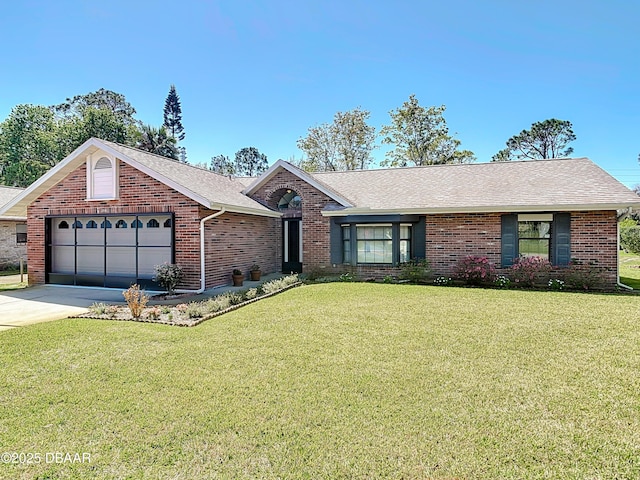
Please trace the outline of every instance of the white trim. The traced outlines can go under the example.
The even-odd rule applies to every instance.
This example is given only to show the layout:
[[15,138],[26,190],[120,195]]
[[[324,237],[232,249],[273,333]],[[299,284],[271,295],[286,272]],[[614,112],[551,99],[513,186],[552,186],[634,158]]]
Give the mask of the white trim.
[[[549,211],[554,212],[591,211],[602,211],[619,210],[629,208],[629,204],[610,203],[612,204],[568,204],[546,205],[513,205],[468,207],[408,208],[386,209],[356,208],[349,208],[338,210],[325,210],[321,211],[321,215],[327,217],[341,217],[351,215],[375,215],[398,214],[418,215],[460,213],[508,213]],[[634,205],[640,205],[640,203]]]
[[[95,138],[91,138],[77,148],[63,160],[53,167],[30,186],[6,204],[0,208],[0,215],[7,213],[11,216],[17,216],[22,217],[21,213],[26,212],[26,206],[21,205],[24,201],[31,202],[44,193],[85,162],[87,157],[95,154],[98,150],[114,159],[119,160],[133,167],[179,192],[183,195],[212,210],[225,209],[229,212],[270,217],[281,217],[281,213],[272,211],[266,208],[262,209],[215,203],[167,177],[162,175],[131,158],[117,149]],[[114,197],[109,199],[94,199],[98,201],[105,201],[118,199]],[[116,171],[116,182],[118,182],[118,176]],[[118,161],[115,166],[118,168]]]
[[541,213],[539,214],[518,214],[518,222],[553,222],[553,213]]
[[202,293],[206,288],[206,275],[205,252],[205,223],[209,220],[217,217],[225,213],[225,208],[200,220],[200,250],[201,286],[195,293]]
[[284,234],[283,232],[284,237],[283,241],[284,243],[283,262],[287,263],[289,260],[289,234],[288,236],[289,230],[289,220],[285,220],[284,223]]
[[[118,180],[119,176],[118,161],[116,156],[111,154],[105,155],[100,151],[87,155],[85,163],[86,165],[86,185],[87,201],[106,201],[118,199]],[[109,193],[107,195],[97,196],[95,192],[96,187],[95,183],[96,171],[100,171],[104,175],[107,171],[110,178]],[[97,164],[103,160],[101,159],[106,159],[110,164],[110,168],[96,168]]]
[[303,261],[303,227],[301,218],[299,221],[299,261],[302,265]]
[[281,169],[286,170],[298,178],[342,205],[346,207],[352,207],[351,202],[342,196],[323,185],[319,182],[310,174],[281,159],[276,162],[265,172],[241,192],[249,196],[254,193]]

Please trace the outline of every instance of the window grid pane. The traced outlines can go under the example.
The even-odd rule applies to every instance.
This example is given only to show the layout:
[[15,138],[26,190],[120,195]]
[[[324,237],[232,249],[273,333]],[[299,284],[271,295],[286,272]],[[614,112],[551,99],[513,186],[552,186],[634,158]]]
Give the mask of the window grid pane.
[[550,244],[551,222],[545,221],[520,221],[518,224],[518,240],[519,256],[526,257],[538,256],[548,260],[550,256]]

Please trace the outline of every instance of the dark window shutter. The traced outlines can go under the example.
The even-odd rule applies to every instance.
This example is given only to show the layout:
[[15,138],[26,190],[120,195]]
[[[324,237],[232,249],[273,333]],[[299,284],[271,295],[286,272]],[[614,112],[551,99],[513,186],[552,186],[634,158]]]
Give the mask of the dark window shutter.
[[518,218],[516,214],[506,214],[501,216],[501,261],[502,267],[508,267],[512,265],[514,261],[514,259],[518,257],[518,240],[517,236],[518,228]]
[[331,219],[330,226],[330,260],[332,264],[339,264],[343,263],[342,227],[333,219]]
[[426,221],[424,216],[420,218],[418,223],[413,224],[412,231],[412,257],[415,258],[422,259],[426,258]]
[[570,240],[570,234],[571,222],[570,213],[556,213],[554,216],[552,235],[552,263],[555,265],[568,265],[571,259]]

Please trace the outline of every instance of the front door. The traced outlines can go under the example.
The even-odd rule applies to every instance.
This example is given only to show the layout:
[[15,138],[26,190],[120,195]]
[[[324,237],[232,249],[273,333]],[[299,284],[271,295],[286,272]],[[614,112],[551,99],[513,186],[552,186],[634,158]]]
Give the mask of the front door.
[[283,273],[302,273],[302,224],[300,219],[283,219],[283,264],[282,269]]

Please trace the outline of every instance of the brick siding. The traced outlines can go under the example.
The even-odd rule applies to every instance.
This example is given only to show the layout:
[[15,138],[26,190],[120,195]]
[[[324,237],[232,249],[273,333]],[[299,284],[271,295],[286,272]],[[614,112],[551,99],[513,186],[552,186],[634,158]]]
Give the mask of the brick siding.
[[[333,275],[348,271],[362,278],[380,279],[387,275],[396,275],[400,273],[400,268],[381,265],[359,265],[355,267],[344,265],[330,265],[329,220],[320,213],[327,205],[336,205],[329,197],[287,171],[279,171],[254,194],[255,198],[274,208],[284,189],[295,190],[302,197],[303,241],[304,262],[303,271],[320,275]],[[501,269],[501,213],[471,213],[465,214],[426,215],[426,256],[430,263],[434,275],[452,275],[458,261],[468,255],[486,256],[503,273],[507,273],[507,269]],[[582,263],[595,263],[604,270],[607,283],[612,286],[617,281],[617,232],[615,211],[571,212],[571,257]],[[282,248],[278,245],[278,256]],[[282,235],[277,235],[279,243]]]
[[[325,194],[310,185],[288,171],[282,170],[278,172],[256,191],[253,198],[275,209],[283,193],[289,189],[295,191],[302,199],[301,207],[302,227],[303,262],[303,272],[309,272],[316,269],[333,271],[330,261],[330,219],[321,215],[321,211],[328,205],[339,205]],[[277,256],[277,263],[281,266],[282,258],[282,233],[278,229],[276,250]]]
[[[280,267],[277,262],[276,247],[279,234],[278,225],[280,220],[276,218],[253,216],[231,213],[225,213],[205,223],[205,260],[207,276],[206,281],[207,288],[231,283],[232,270],[239,269],[244,273],[245,277],[249,279],[249,269],[254,264],[259,265],[263,274],[279,271]],[[200,213],[203,218],[215,212],[203,208]]]
[[[196,202],[120,160],[119,165],[119,199],[108,201],[86,201],[86,165],[82,165],[34,201],[28,208],[28,234],[29,280],[32,285],[45,283],[45,216],[51,214],[132,213],[158,211],[173,211],[175,218],[175,262],[183,268],[185,275],[179,288],[196,289],[200,287],[200,218],[215,213],[202,207]],[[267,259],[273,257],[273,246],[267,242],[266,230],[273,229],[274,219],[225,213],[220,218],[208,223],[206,229],[207,234],[219,223],[230,230],[225,235],[216,237],[223,240],[214,246],[211,238],[206,250],[207,286],[230,283],[231,268],[248,268],[253,262],[261,262],[266,274],[273,271],[273,260],[270,264]],[[226,258],[220,262],[216,260],[216,255],[233,249],[236,244],[245,245],[232,262]],[[250,227],[253,223],[259,226],[260,235],[255,247],[247,248],[253,234]]]
[[25,243],[17,243],[16,230],[16,225],[20,224],[24,225],[25,221],[0,220],[0,268],[3,268],[7,266],[14,266],[19,264],[21,257],[25,262],[27,258],[27,248]]

